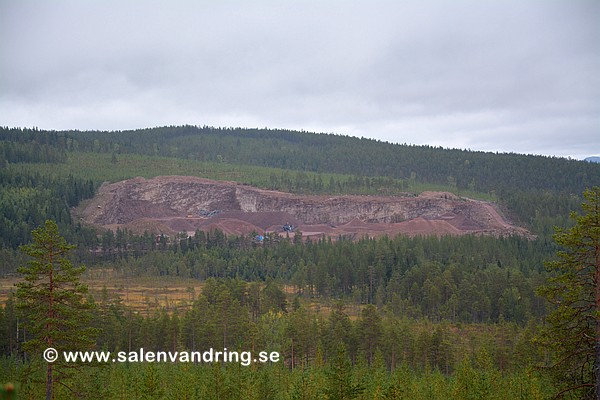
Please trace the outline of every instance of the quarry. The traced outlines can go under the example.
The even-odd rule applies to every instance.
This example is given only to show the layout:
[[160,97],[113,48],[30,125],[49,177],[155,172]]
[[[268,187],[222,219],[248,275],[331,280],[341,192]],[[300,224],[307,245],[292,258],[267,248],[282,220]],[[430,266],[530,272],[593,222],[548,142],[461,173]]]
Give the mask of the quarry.
[[507,221],[495,204],[484,201],[462,198],[448,192],[424,192],[417,195],[409,193],[393,196],[339,195],[301,195],[263,189],[236,182],[218,181],[186,176],[161,176],[150,179],[138,178],[102,185],[94,198],[84,203],[77,211],[78,217],[89,224],[108,229],[125,228],[137,234],[147,231],[154,234],[174,235],[185,231],[191,236],[198,229],[208,231],[219,229],[228,235],[264,234],[273,232],[288,234],[298,231],[305,237],[323,237],[357,239],[367,236],[371,237],[405,235],[456,235],[473,234],[499,237],[513,235],[530,236],[528,231]]

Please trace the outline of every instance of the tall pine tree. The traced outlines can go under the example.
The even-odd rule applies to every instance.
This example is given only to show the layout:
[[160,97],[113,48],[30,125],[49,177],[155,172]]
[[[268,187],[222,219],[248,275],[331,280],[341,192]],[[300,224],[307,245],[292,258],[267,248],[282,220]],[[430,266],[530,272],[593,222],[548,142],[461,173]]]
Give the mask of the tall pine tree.
[[54,363],[46,362],[46,399],[52,399],[55,388],[60,385],[69,389],[68,379],[74,366],[66,364],[62,358],[63,351],[86,351],[94,345],[97,330],[89,326],[94,305],[86,300],[87,287],[79,281],[85,267],[74,267],[68,257],[69,253],[74,247],[68,244],[64,238],[59,235],[57,224],[53,221],[46,221],[44,226],[32,231],[33,239],[31,244],[22,246],[21,250],[31,258],[27,266],[21,266],[18,270],[25,279],[17,285],[17,295],[18,305],[24,314],[29,340],[22,346],[32,359],[32,366],[40,366],[39,362],[45,349],[54,348],[59,356]]
[[584,192],[583,215],[571,214],[577,224],[568,230],[557,230],[554,241],[564,249],[557,253],[557,260],[547,263],[547,268],[552,274],[548,284],[538,289],[538,293],[556,306],[547,318],[548,326],[539,338],[540,342],[546,345],[553,351],[555,358],[551,366],[559,380],[559,385],[564,386],[559,395],[571,391],[576,391],[579,397],[600,399],[600,186]]

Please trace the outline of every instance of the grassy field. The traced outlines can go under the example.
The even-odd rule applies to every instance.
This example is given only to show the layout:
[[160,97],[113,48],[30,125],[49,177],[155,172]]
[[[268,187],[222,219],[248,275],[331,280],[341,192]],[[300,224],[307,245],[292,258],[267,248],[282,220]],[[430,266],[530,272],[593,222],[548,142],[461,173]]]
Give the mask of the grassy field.
[[[96,153],[70,152],[66,163],[54,164],[43,164],[37,163],[19,164],[19,170],[27,169],[33,172],[63,176],[70,174],[76,177],[88,179],[98,182],[113,182],[136,177],[150,178],[163,175],[173,175],[194,176],[210,179],[240,182],[263,188],[272,188],[271,176],[284,177],[294,180],[298,174],[304,174],[307,180],[320,179],[326,184],[332,179],[339,182],[347,182],[353,179],[351,175],[304,172],[264,167],[211,162],[164,157],[129,154],[118,154],[116,163],[113,163],[112,154]],[[425,184],[415,181],[384,178],[387,184],[382,187],[363,188],[359,190],[349,192],[348,194],[398,194],[404,192],[420,193],[424,191],[443,191],[452,192],[461,196],[483,200],[494,201],[494,196],[484,193],[465,191],[457,192],[456,188],[450,185],[443,185]],[[398,187],[405,187],[401,191]]]
[[[90,293],[97,302],[110,301],[120,298],[124,304],[140,314],[145,315],[164,309],[170,312],[175,310],[182,311],[187,310],[202,291],[205,282],[194,279],[187,279],[175,277],[123,277],[109,269],[96,268],[87,270],[81,279],[88,287]],[[333,308],[332,300],[326,301],[319,299],[302,299],[301,302],[308,308],[327,317]],[[16,291],[16,283],[21,280],[18,276],[0,278],[0,303],[4,303],[10,294]],[[346,311],[352,320],[357,319],[363,306],[347,304]],[[291,304],[295,295],[295,287],[287,285],[282,288],[287,295],[289,304]]]
[[[200,294],[204,283],[194,279],[186,279],[171,277],[142,277],[130,278],[116,276],[111,269],[91,269],[86,272],[82,280],[88,286],[90,294],[98,302],[120,298],[124,304],[143,314],[163,309],[168,311],[183,310],[189,308],[194,299]],[[15,285],[21,279],[17,277],[0,278],[0,303],[4,302],[11,292],[17,291]]]

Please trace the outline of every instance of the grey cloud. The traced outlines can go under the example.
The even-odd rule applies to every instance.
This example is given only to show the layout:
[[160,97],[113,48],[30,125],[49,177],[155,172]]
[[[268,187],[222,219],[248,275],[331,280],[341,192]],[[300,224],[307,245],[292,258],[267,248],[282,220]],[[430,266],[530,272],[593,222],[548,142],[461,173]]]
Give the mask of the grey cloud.
[[471,2],[324,1],[188,2],[140,2],[14,1],[0,0],[0,69],[0,124],[23,126],[37,125],[43,128],[121,129],[168,124],[198,124],[284,127],[373,137],[390,141],[477,149],[580,156],[600,152],[599,136],[600,58],[595,41],[599,34],[600,3],[593,1]]

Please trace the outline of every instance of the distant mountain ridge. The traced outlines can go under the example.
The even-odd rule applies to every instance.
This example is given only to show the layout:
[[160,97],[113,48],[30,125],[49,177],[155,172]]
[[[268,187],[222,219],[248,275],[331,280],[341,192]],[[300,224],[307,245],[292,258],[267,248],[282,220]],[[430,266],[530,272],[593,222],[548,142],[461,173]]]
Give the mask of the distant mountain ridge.
[[[250,166],[273,168],[261,185],[266,189],[285,189],[299,193],[339,194],[346,192],[339,180],[327,174],[345,174],[352,187],[378,190],[393,186],[402,189],[419,183],[443,186],[445,191],[463,195],[470,193],[485,193],[496,199],[509,218],[528,228],[536,234],[552,234],[555,226],[567,226],[569,213],[581,206],[580,195],[587,188],[600,185],[600,163],[563,158],[509,153],[498,153],[390,143],[355,137],[284,130],[187,126],[175,126],[125,131],[51,131],[0,127],[0,195],[0,224],[0,242],[15,248],[29,240],[31,230],[46,219],[53,219],[70,228],[74,238],[80,237],[69,210],[94,194],[95,189],[117,169],[129,171],[124,178],[133,178],[142,174],[137,168],[148,164],[160,171],[161,164],[177,159],[202,162],[217,172],[220,164],[247,172]],[[71,169],[73,160],[91,160],[100,155],[111,162],[110,167],[104,166],[96,172],[94,180]]]
[[347,174],[365,177],[387,177],[436,184],[450,185],[459,190],[468,190],[495,194],[501,197],[520,191],[527,192],[535,191],[571,194],[579,194],[588,187],[600,186],[600,164],[555,157],[526,155],[513,153],[497,153],[389,143],[376,140],[328,134],[318,134],[300,131],[242,128],[222,128],[191,126],[167,126],[140,130],[107,132],[93,131],[50,131],[10,128],[0,128],[0,141],[7,142],[8,162],[14,162],[11,157],[22,153],[22,147],[36,144],[32,154],[50,157],[55,151],[57,160],[66,158],[67,151],[75,151],[172,157],[192,160],[278,168],[294,171]]
[[597,163],[600,163],[600,156],[591,156],[586,158],[583,160],[585,161]]

